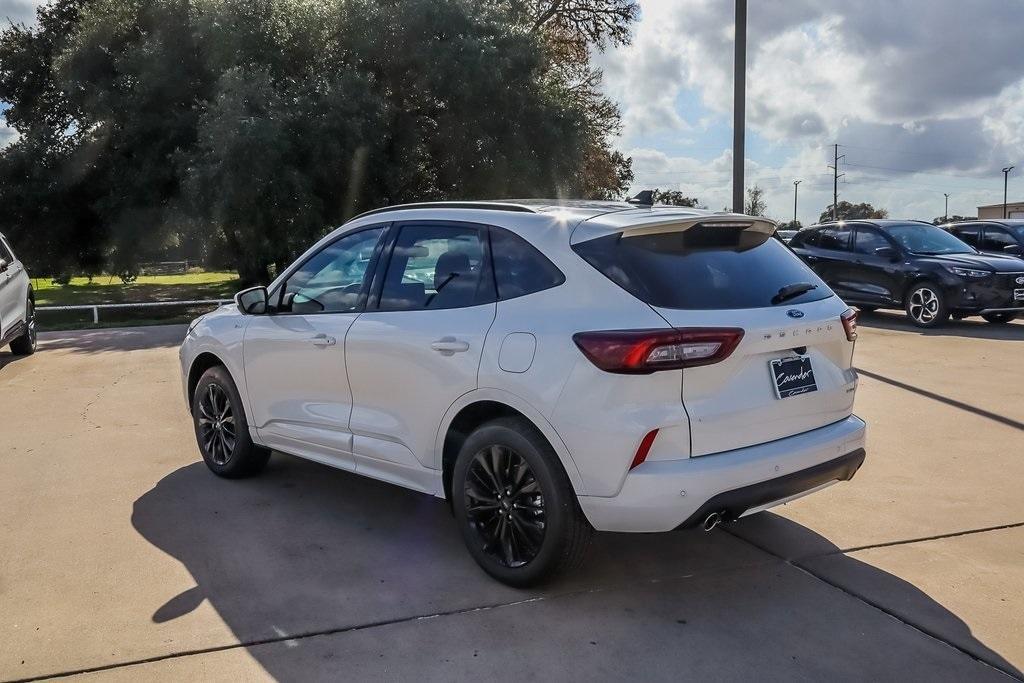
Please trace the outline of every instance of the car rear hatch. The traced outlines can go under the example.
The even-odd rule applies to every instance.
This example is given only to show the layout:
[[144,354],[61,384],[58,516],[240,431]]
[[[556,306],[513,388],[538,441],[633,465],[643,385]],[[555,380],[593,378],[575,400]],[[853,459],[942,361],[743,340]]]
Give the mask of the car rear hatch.
[[834,423],[851,415],[856,383],[852,362],[854,332],[841,319],[847,308],[814,273],[778,240],[770,238],[775,224],[762,219],[731,215],[698,217],[622,226],[621,231],[575,241],[573,249],[608,278],[650,305],[675,329],[709,334],[713,344],[716,332],[742,330],[742,337],[731,353],[710,355],[706,362],[683,362],[681,398],[690,422],[691,456],[712,454],[776,440]]

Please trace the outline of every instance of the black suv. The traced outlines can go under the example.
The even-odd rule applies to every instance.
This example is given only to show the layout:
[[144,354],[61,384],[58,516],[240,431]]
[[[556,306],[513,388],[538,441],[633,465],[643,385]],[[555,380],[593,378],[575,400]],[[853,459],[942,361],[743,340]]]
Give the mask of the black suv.
[[800,231],[788,245],[845,301],[868,311],[878,308],[904,308],[913,323],[921,327],[939,326],[951,315],[958,318],[979,314],[991,323],[1007,323],[1024,311],[1024,260],[1008,255],[983,254],[949,233],[928,223],[896,220],[853,220],[816,226]]
[[1010,219],[1004,220],[973,221],[945,225],[941,227],[981,252],[1019,256],[1024,255],[1024,220]]

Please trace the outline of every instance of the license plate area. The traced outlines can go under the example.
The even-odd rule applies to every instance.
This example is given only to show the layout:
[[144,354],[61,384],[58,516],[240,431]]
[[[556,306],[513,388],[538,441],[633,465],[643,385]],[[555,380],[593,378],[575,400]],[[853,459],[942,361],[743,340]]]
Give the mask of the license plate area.
[[772,376],[775,393],[778,400],[817,391],[817,388],[809,356],[792,356],[769,361],[769,368]]

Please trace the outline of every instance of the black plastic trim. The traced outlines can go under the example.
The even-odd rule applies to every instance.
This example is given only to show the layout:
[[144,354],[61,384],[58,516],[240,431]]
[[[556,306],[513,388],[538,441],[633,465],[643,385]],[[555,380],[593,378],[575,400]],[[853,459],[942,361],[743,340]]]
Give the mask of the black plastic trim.
[[697,527],[712,513],[721,512],[724,521],[732,521],[738,518],[748,510],[801,493],[833,480],[847,481],[853,478],[865,459],[866,451],[860,448],[832,460],[780,477],[718,494],[707,501],[693,514],[677,528],[681,529]]

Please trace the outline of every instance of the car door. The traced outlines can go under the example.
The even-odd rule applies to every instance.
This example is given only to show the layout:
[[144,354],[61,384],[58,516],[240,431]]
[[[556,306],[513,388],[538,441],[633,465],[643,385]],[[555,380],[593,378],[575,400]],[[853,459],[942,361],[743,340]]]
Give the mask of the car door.
[[247,316],[243,351],[250,420],[265,445],[343,468],[355,469],[349,423],[352,401],[345,360],[345,336],[365,305],[374,264],[379,256],[387,226],[378,225],[342,235],[298,264],[271,294],[271,310],[265,315]]
[[867,225],[856,225],[853,241],[853,257],[855,270],[846,284],[850,291],[849,300],[860,303],[871,304],[885,304],[898,300],[900,273],[898,266],[900,252],[895,244],[878,229]]
[[25,305],[25,298],[22,292],[21,279],[27,279],[20,264],[15,258],[12,252],[4,239],[0,236],[0,258],[4,263],[0,277],[0,338],[4,337],[8,332],[23,316]]
[[[818,229],[815,236],[808,235],[810,242],[802,257],[811,267],[833,290],[836,294],[845,299],[849,294],[849,284],[852,266],[852,256],[850,249],[852,230],[848,225],[830,225]],[[803,243],[808,244],[807,237]]]
[[487,332],[495,317],[496,305],[485,226],[456,222],[420,221],[396,225],[385,251],[389,258],[377,271],[370,303],[352,326],[346,339],[346,360],[353,396],[351,427],[358,472],[417,488],[430,489],[432,480],[426,468],[434,468],[434,444],[442,416],[457,398],[477,387],[479,363]]

